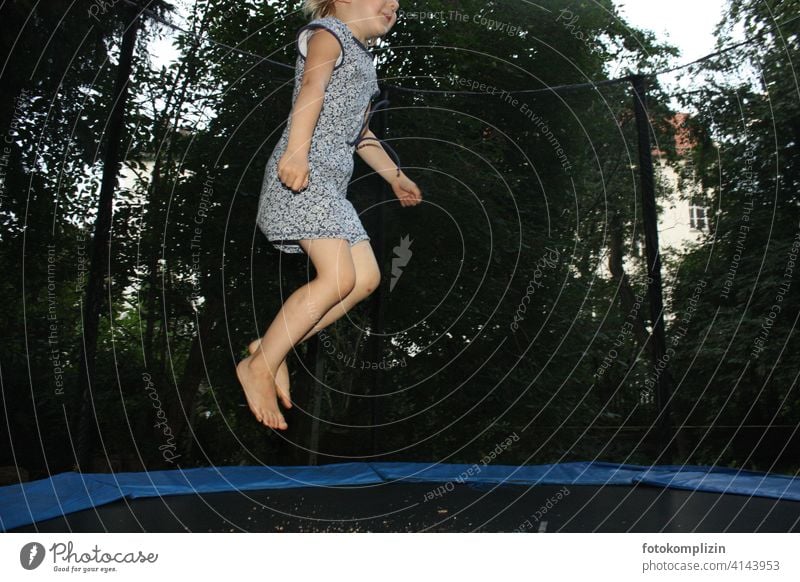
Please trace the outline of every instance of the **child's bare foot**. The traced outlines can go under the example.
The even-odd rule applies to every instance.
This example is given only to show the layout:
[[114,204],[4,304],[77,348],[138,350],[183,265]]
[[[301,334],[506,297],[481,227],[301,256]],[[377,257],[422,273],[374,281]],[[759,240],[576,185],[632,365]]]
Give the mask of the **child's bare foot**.
[[[277,391],[282,403],[287,409],[292,407],[290,395],[290,381],[288,369],[285,359],[280,364],[275,380]],[[248,347],[248,350],[251,355],[257,350],[262,338],[259,338],[250,343]]]
[[269,427],[285,430],[288,426],[278,407],[274,379],[270,373],[257,373],[253,366],[253,357],[251,356],[240,361],[237,365],[236,370],[237,376],[244,390],[249,407],[259,421]]

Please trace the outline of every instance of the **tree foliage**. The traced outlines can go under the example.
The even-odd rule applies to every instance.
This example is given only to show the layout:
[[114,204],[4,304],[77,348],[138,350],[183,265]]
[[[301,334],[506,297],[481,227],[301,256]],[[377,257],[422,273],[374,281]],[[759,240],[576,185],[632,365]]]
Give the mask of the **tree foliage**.
[[[116,191],[109,279],[109,308],[102,322],[94,400],[103,458],[129,470],[171,467],[164,450],[180,455],[181,465],[307,463],[312,412],[320,416],[319,462],[363,458],[373,437],[381,458],[471,463],[515,432],[522,438],[498,463],[525,463],[596,459],[648,464],[659,457],[651,427],[657,411],[641,399],[652,365],[644,332],[651,324],[645,301],[639,308],[640,336],[621,333],[631,313],[628,298],[646,294],[635,129],[628,83],[551,90],[659,70],[677,51],[624,21],[612,0],[519,2],[425,1],[425,16],[404,4],[399,26],[373,50],[391,102],[384,129],[377,114],[372,126],[400,155],[406,173],[423,188],[426,203],[412,208],[377,203],[382,182],[358,159],[350,193],[373,237],[377,212],[384,212],[383,249],[378,249],[385,287],[384,330],[377,330],[371,303],[361,304],[319,336],[322,369],[315,368],[314,342],[303,342],[288,356],[297,407],[287,415],[289,436],[269,434],[252,419],[233,370],[249,342],[262,334],[286,297],[313,274],[304,256],[280,256],[257,229],[254,219],[266,162],[289,116],[300,2],[200,0],[144,14],[127,112],[124,149],[134,185]],[[773,450],[788,432],[730,426],[798,423],[793,378],[797,285],[791,285],[758,360],[747,357],[781,285],[797,224],[798,93],[786,68],[797,51],[797,20],[753,43],[692,70],[701,89],[685,97],[698,145],[691,160],[704,185],[714,190],[714,236],[686,254],[665,261],[670,290],[668,339],[686,322],[670,367],[677,379],[675,417],[692,443],[683,461],[787,469],[795,466]],[[15,456],[35,474],[70,467],[71,391],[81,333],[82,278],[94,213],[122,19],[115,10],[94,19],[66,2],[49,3],[7,2],[0,12],[20,33],[17,45],[4,38],[4,50],[15,62],[0,84],[3,127],[15,127],[0,210],[5,277],[0,292],[5,305],[2,359],[3,389]],[[797,13],[797,3],[733,0],[725,21],[755,33]],[[668,96],[655,77],[648,81],[652,139],[676,162]],[[750,229],[729,296],[720,293],[737,249],[737,235],[748,200]],[[760,85],[736,84],[728,70],[745,62],[758,69]],[[689,323],[686,311],[699,280],[709,282]],[[624,277],[599,275],[610,254],[625,268]],[[178,59],[164,66],[154,57],[169,38]],[[395,276],[394,248],[409,247],[412,259]]]

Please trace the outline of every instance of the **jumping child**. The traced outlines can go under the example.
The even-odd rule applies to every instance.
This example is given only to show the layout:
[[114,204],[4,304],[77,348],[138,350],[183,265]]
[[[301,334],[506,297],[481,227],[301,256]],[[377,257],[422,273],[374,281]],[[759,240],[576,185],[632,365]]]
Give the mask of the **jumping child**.
[[402,172],[396,153],[369,130],[371,114],[388,101],[372,102],[380,95],[373,58],[368,46],[389,32],[396,22],[398,0],[306,0],[302,11],[313,19],[298,30],[296,37],[298,53],[290,119],[267,164],[259,202],[257,225],[277,250],[287,253],[307,253],[316,269],[316,277],[288,297],[263,337],[249,344],[250,355],[238,363],[236,371],[252,413],[265,426],[284,430],[288,427],[278,406],[277,395],[286,409],[292,407],[285,358],[295,344],[304,341],[337,320],[376,289],[381,277],[367,234],[353,206],[346,196],[354,165],[353,152],[357,150],[362,159],[390,184],[402,207],[418,205],[423,197],[418,186]]

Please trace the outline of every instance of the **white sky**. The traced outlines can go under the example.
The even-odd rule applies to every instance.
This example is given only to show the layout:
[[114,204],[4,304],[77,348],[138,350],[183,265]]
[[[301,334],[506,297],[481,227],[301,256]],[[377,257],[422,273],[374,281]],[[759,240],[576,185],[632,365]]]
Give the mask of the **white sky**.
[[[668,2],[659,0],[614,0],[621,14],[633,25],[651,30],[660,38],[666,39],[680,48],[682,53],[680,62],[693,60],[713,51],[715,41],[711,31],[720,19],[727,0],[669,0]],[[168,58],[175,56],[175,51],[165,43],[158,46],[159,56]]]
[[[715,50],[715,39],[711,31],[720,20],[728,0],[614,0],[621,14],[631,25],[653,31],[659,39],[666,40],[680,49],[681,54],[669,64],[676,65],[692,61]],[[177,54],[168,39],[154,43],[154,61],[160,65],[176,58]],[[684,80],[677,82],[677,73],[660,76],[660,81],[668,88],[681,89],[689,89],[694,83],[684,75]],[[612,65],[610,76],[617,76]]]
[[[670,62],[670,67],[690,62],[717,50],[713,30],[721,19],[727,5],[727,0],[614,0],[621,15],[633,26],[654,32],[659,40],[665,40],[680,49],[681,54]],[[658,78],[665,88],[690,90],[703,80],[689,78],[684,69],[683,78],[678,82],[679,72],[662,75]],[[677,108],[677,102],[673,98],[672,106]]]
[[714,51],[715,38],[711,32],[721,18],[726,4],[725,0],[669,0],[669,2],[650,0],[617,0],[620,13],[633,25],[653,31],[658,38],[667,40],[681,49],[680,62],[688,62]]

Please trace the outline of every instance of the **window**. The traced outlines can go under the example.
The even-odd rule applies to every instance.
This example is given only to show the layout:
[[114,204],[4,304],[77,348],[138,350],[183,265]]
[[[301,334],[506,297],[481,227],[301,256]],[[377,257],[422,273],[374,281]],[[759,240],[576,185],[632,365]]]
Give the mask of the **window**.
[[697,230],[707,230],[707,221],[706,208],[702,206],[694,205],[689,207],[690,213],[690,228]]

